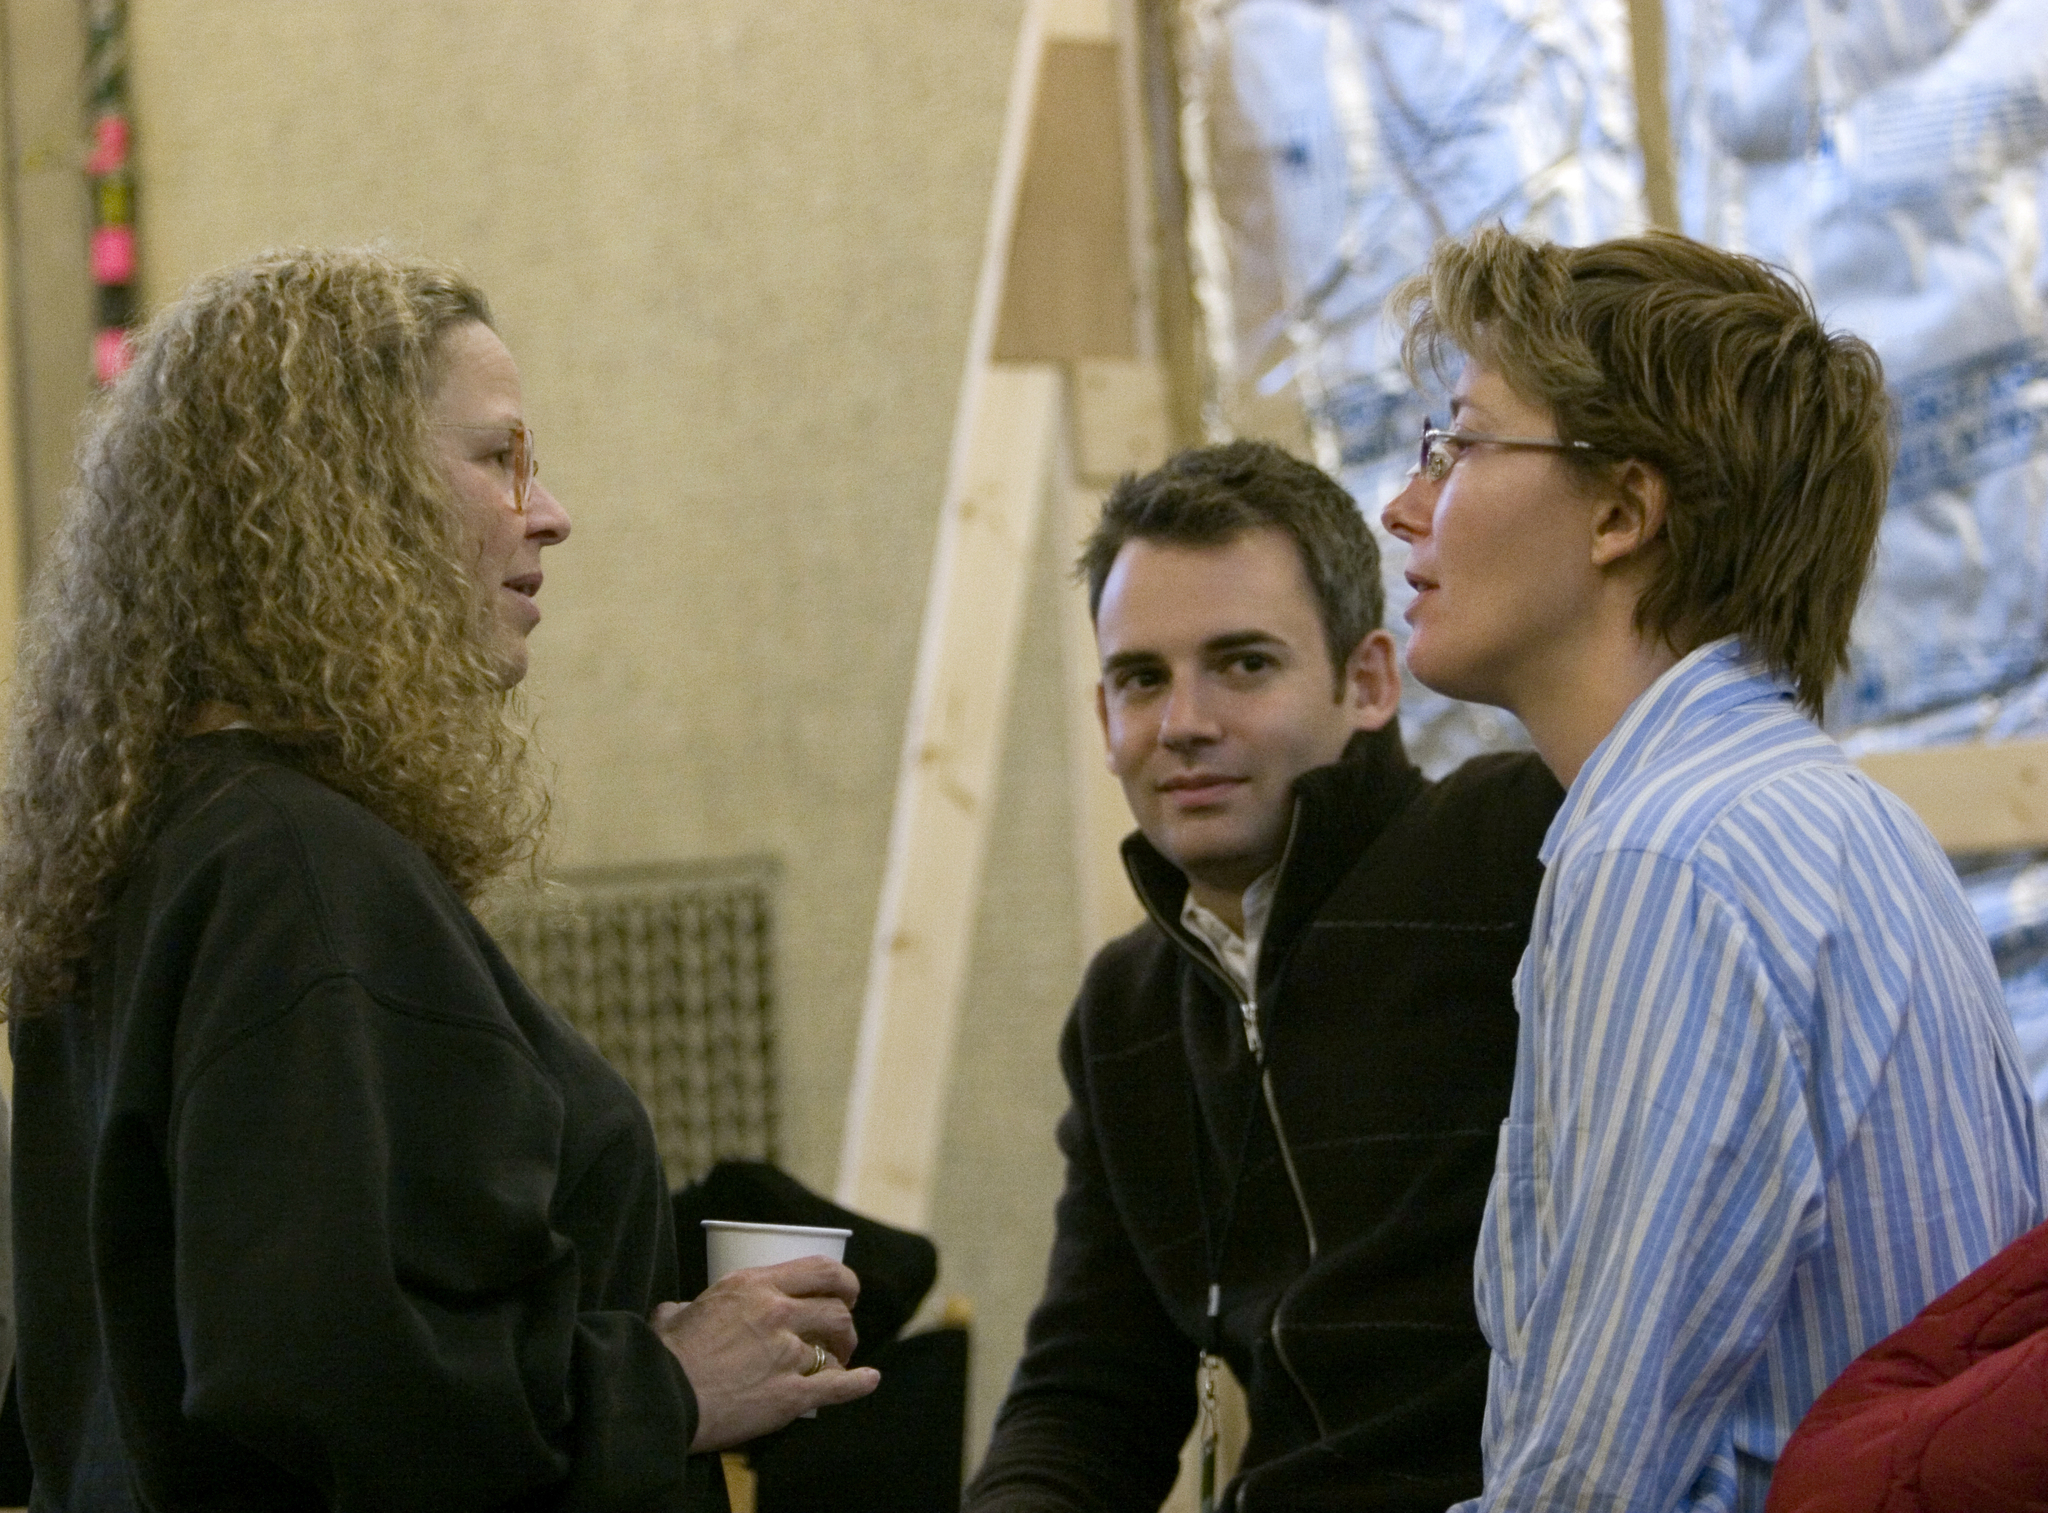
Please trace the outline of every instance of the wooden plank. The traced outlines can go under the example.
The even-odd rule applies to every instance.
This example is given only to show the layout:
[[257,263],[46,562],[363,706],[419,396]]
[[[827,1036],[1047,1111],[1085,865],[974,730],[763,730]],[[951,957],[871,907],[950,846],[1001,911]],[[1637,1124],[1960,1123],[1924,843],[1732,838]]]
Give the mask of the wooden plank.
[[1132,141],[1142,144],[1143,161],[1133,167],[1133,180],[1145,187],[1132,197],[1147,219],[1141,232],[1147,255],[1140,264],[1142,306],[1140,355],[1160,358],[1167,374],[1168,411],[1177,444],[1191,444],[1203,437],[1204,364],[1201,352],[1190,238],[1188,192],[1181,135],[1184,104],[1176,61],[1178,30],[1182,16],[1179,0],[1118,0],[1130,41],[1127,63],[1128,108],[1138,123]]
[[[1070,591],[1063,633],[1077,894],[1083,966],[1101,945],[1132,928],[1143,915],[1121,863],[1120,843],[1133,824],[1120,784],[1108,769],[1096,703],[1099,661],[1085,583],[1075,583]],[[1074,476],[1065,482],[1064,560],[1073,561],[1096,524],[1107,490],[1124,474],[1146,472],[1163,463],[1169,446],[1163,376],[1157,363],[1117,359],[1088,359],[1075,363],[1072,396]]]
[[1927,825],[1943,848],[1954,855],[2048,846],[2048,740],[2029,740],[1876,754],[1861,759],[1858,765],[1872,778],[1902,798]]
[[[995,348],[1032,133],[1032,123],[1042,72],[1045,20],[1051,0],[1026,0],[1014,61],[989,215],[954,424],[942,515],[958,497],[974,438],[981,391]],[[928,618],[944,560],[935,558],[926,614]]]
[[1166,406],[1165,376],[1158,362],[1107,358],[1082,359],[1074,364],[1074,452],[1077,477],[1106,485],[1129,473],[1143,473],[1164,463],[1172,445]]
[[1051,365],[992,365],[984,377],[965,463],[942,516],[850,1095],[838,1188],[839,1201],[890,1223],[921,1230],[927,1222],[1008,703],[1038,517],[1061,447],[1062,375]]
[[1153,363],[1160,359],[1159,283],[1161,258],[1158,237],[1160,218],[1152,200],[1152,149],[1146,113],[1143,31],[1136,0],[1104,0],[1117,50],[1119,99],[1128,245],[1132,282],[1134,357]]
[[1114,42],[1116,34],[1109,0],[1049,0],[1045,23],[1045,36],[1048,41],[1075,41]]
[[745,1452],[726,1451],[720,1457],[730,1513],[756,1513],[757,1505],[758,1479]]
[[[1068,714],[1068,744],[1081,966],[1085,966],[1100,947],[1135,926],[1144,916],[1121,862],[1120,844],[1134,826],[1121,785],[1108,768],[1096,702],[1099,662],[1085,582],[1071,585],[1062,627]],[[1075,478],[1062,490],[1065,504],[1063,537],[1071,549],[1063,555],[1070,561],[1096,523],[1105,491],[1100,485]]]
[[1652,226],[1675,231],[1679,226],[1672,132],[1668,105],[1666,29],[1662,0],[1628,0],[1634,92],[1637,116],[1637,136],[1643,160],[1643,197],[1647,219]]
[[998,359],[1028,361],[1136,355],[1136,316],[1123,136],[1125,111],[1117,46],[1114,41],[1058,40],[1047,44],[995,350]]
[[[1026,0],[1012,72],[934,554],[843,1136],[836,1195],[841,1203],[906,1227],[923,1228],[929,1210],[945,1096],[988,822],[985,798],[995,767],[1005,705],[997,698],[992,711],[973,685],[976,675],[1007,689],[1017,645],[1014,624],[987,643],[996,665],[970,668],[958,664],[983,593],[1021,605],[1029,535],[1045,486],[1046,461],[1011,452],[1021,439],[998,433],[1038,391],[1048,446],[1057,444],[1057,373],[997,374],[991,364],[1037,100],[1049,0]],[[988,481],[1006,477],[1004,456],[1025,470],[1028,486],[1012,493]],[[932,733],[947,728],[972,745],[943,760]],[[1023,518],[997,509],[1005,501],[1029,512]],[[948,853],[942,845],[960,839],[968,849]],[[963,795],[975,799],[971,814],[959,809]]]

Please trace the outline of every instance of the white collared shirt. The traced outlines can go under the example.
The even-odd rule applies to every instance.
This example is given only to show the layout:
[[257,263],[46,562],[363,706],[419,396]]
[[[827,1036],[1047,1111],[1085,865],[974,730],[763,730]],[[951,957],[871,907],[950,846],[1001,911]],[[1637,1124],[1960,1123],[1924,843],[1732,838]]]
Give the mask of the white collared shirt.
[[1185,899],[1181,913],[1181,924],[1209,946],[1223,971],[1230,978],[1242,1001],[1255,1002],[1258,953],[1276,888],[1278,865],[1263,873],[1245,888],[1240,904],[1246,928],[1242,935],[1217,915],[1196,901],[1191,891]]

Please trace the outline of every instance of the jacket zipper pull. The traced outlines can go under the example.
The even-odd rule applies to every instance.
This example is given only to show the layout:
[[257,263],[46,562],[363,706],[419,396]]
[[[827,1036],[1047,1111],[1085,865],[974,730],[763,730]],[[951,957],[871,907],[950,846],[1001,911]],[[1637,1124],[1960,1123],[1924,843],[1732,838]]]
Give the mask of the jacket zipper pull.
[[1258,1013],[1255,998],[1246,998],[1239,1004],[1248,1048],[1256,1060],[1263,1061],[1263,1046],[1258,1024]]

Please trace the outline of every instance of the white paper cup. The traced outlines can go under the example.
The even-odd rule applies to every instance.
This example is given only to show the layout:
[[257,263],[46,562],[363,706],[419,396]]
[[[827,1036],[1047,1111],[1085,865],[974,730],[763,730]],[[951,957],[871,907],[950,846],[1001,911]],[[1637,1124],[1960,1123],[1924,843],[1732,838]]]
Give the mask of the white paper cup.
[[707,1246],[708,1278],[713,1284],[734,1270],[772,1265],[806,1256],[821,1256],[837,1261],[842,1260],[851,1229],[710,1220],[702,1220]]

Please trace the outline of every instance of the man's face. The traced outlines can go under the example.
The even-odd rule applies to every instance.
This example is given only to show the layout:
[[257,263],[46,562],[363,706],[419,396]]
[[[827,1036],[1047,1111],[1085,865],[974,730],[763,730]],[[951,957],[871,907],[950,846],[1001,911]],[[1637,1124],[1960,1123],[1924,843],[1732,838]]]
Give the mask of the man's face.
[[[1456,461],[1440,483],[1418,475],[1382,512],[1383,525],[1411,548],[1405,574],[1417,594],[1405,614],[1411,627],[1408,666],[1426,686],[1451,696],[1500,706],[1521,713],[1553,692],[1551,685],[1570,676],[1576,644],[1592,625],[1599,578],[1590,555],[1591,492],[1566,461],[1554,452],[1479,443],[1453,448]],[[1554,419],[1546,409],[1517,395],[1501,377],[1475,360],[1468,362],[1453,394],[1450,430],[1507,437],[1555,439]]]
[[[1102,589],[1095,623],[1103,673],[1097,695],[1110,761],[1141,831],[1160,852],[1187,874],[1197,897],[1235,895],[1280,859],[1291,814],[1290,785],[1300,773],[1337,760],[1354,731],[1377,728],[1393,715],[1396,685],[1348,669],[1341,685],[1332,666],[1313,594],[1294,541],[1280,530],[1258,527],[1219,546],[1194,547],[1134,538],[1120,549]],[[1377,630],[1351,659],[1391,676],[1391,639]]]

